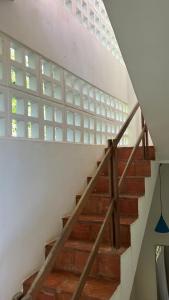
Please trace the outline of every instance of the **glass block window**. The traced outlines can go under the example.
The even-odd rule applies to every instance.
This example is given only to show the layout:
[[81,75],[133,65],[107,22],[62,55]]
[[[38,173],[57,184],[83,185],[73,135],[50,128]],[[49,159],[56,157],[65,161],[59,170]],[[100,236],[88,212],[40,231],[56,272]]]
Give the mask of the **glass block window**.
[[[107,139],[115,137],[128,115],[128,104],[103,91],[61,67],[55,63],[8,37],[0,33],[0,137],[8,137],[60,142],[91,144],[107,144]],[[65,5],[70,7],[75,1],[78,9],[76,11],[82,23],[89,27],[91,32],[99,32],[102,37],[102,30],[108,30],[103,21],[102,12],[98,14],[95,7],[100,10],[104,10],[101,4],[100,0],[97,0],[91,5],[88,0],[65,0]],[[129,141],[129,132],[126,130],[120,145],[128,145]],[[108,43],[108,40],[104,39],[104,43]]]

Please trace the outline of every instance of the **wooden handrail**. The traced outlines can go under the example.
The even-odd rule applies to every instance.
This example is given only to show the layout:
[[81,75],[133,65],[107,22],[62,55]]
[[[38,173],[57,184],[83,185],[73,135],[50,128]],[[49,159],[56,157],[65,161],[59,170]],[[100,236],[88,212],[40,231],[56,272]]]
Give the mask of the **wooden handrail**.
[[[139,104],[136,104],[120,131],[114,140],[109,140],[109,147],[106,152],[102,160],[94,174],[91,180],[85,189],[72,215],[68,220],[66,224],[63,229],[62,234],[58,241],[56,241],[46,260],[43,265],[25,296],[21,297],[21,295],[14,299],[30,300],[34,300],[41,288],[46,277],[50,272],[59,253],[65,242],[68,238],[72,230],[74,225],[78,218],[96,184],[98,177],[101,173],[105,165],[108,161],[109,179],[109,191],[111,200],[110,205],[100,229],[98,233],[90,254],[84,269],[82,273],[77,287],[73,295],[72,300],[77,300],[79,299],[91,269],[99,247],[106,226],[108,221],[112,222],[113,229],[114,235],[113,233],[114,245],[116,248],[120,248],[120,234],[119,211],[118,199],[119,197],[119,190],[124,179],[131,164],[135,154],[136,150],[140,143],[141,139],[145,138],[144,139],[143,146],[145,152],[145,147],[148,147],[148,132],[143,117],[142,120],[142,131],[129,157],[128,161],[120,179],[118,183],[117,153],[117,146],[120,140],[130,123],[138,108],[139,108]],[[109,218],[112,214],[112,219]]]
[[120,191],[120,188],[127,174],[127,172],[133,160],[135,152],[136,152],[137,148],[139,145],[141,141],[143,136],[144,136],[146,128],[146,126],[145,124],[140,135],[135,145],[135,146],[132,151],[130,155],[124,170],[122,174],[118,183],[118,187]]
[[116,143],[117,144],[118,144],[122,137],[124,133],[128,127],[136,112],[140,105],[139,104],[138,102],[133,109],[125,122],[117,135],[115,139]]
[[104,220],[100,229],[97,235],[96,241],[95,242],[92,248],[91,252],[85,265],[85,267],[80,277],[80,279],[77,287],[75,291],[71,300],[76,300],[80,299],[81,294],[85,284],[88,276],[90,272],[94,261],[103,236],[104,231],[107,224],[110,219],[111,213],[112,215],[113,209],[114,201],[112,201],[109,207]]

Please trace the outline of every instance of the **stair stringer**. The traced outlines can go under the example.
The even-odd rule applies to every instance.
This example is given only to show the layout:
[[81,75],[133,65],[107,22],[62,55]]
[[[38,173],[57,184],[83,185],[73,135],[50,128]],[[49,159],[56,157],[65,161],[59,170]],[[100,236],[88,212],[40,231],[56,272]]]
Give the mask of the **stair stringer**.
[[130,228],[131,232],[131,245],[121,256],[121,277],[120,284],[116,290],[110,300],[129,300],[131,293],[138,261],[142,243],[145,231],[149,213],[153,197],[154,190],[158,173],[158,163],[154,161],[151,161],[151,177],[145,179],[145,196],[139,197],[138,206],[139,216],[137,220],[132,224]]

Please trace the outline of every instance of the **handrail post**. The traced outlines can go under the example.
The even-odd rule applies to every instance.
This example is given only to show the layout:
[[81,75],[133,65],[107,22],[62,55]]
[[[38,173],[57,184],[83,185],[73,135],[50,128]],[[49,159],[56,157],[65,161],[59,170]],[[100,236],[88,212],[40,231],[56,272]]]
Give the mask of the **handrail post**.
[[[145,136],[145,132],[142,139],[143,154],[144,159],[146,159],[146,145]],[[141,115],[141,120],[142,130],[144,127],[145,123],[144,118],[142,112]]]
[[148,131],[147,125],[145,123],[146,127],[145,132],[145,137],[146,151],[146,159],[149,159],[149,147],[148,149],[149,144]]
[[112,217],[113,219],[113,225],[114,235],[113,233],[114,240],[114,244],[115,248],[119,249],[120,247],[120,220],[119,203],[119,199],[118,180],[118,169],[117,150],[117,142],[115,138],[113,141],[112,159],[113,169],[113,188],[114,204],[114,208]]
[[[108,161],[108,170],[109,186],[109,191],[110,201],[113,201],[114,194],[113,193],[113,167],[112,152],[113,148],[112,147],[113,143],[112,139],[109,139],[108,142],[108,148],[112,148],[111,150],[110,157]],[[114,225],[113,219],[112,217],[110,221],[111,231],[111,243],[113,247],[114,245],[113,237],[114,235],[113,233],[114,229],[113,231]]]

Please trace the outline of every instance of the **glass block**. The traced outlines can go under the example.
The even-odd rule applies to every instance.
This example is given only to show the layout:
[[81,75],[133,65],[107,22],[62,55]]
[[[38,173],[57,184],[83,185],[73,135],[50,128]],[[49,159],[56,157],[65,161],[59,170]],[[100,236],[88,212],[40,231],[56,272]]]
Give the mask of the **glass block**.
[[105,94],[103,92],[101,95],[101,102],[104,103],[105,103]]
[[89,100],[89,109],[91,112],[95,112],[95,104],[93,100]]
[[61,82],[62,71],[61,68],[55,65],[52,65],[52,71],[53,79],[58,81]]
[[82,18],[82,13],[80,9],[78,7],[76,10],[76,15],[80,22],[81,22]]
[[96,123],[96,131],[101,131],[101,123],[102,122],[98,121]]
[[39,124],[31,122],[28,122],[27,125],[27,130],[28,138],[32,138],[37,139],[39,138]]
[[11,70],[11,80],[12,84],[20,86],[23,86],[24,84],[24,75],[22,70],[15,67],[12,67]]
[[0,137],[4,137],[5,135],[5,119],[4,118],[0,118]]
[[100,115],[101,113],[101,108],[99,104],[97,104],[96,107],[96,114]]
[[89,90],[89,95],[92,99],[94,96],[94,88],[90,87]]
[[3,53],[3,40],[0,36],[0,55],[4,54]]
[[106,103],[109,107],[111,103],[110,98],[108,95],[106,98]]
[[74,97],[74,103],[76,106],[80,106],[81,104],[81,98],[80,94],[75,94]]
[[112,132],[112,127],[109,123],[107,126],[107,132],[110,133]]
[[84,117],[84,128],[89,128],[89,126],[90,126],[88,117]]
[[44,107],[44,120],[51,121],[53,121],[53,107],[48,105],[44,105],[43,109]]
[[0,111],[3,112],[5,111],[5,99],[4,94],[0,92]]
[[88,92],[89,86],[88,85],[84,85],[82,89],[82,94],[88,96]]
[[37,55],[31,51],[30,50],[26,50],[25,53],[25,63],[26,67],[33,69],[36,69],[37,57]]
[[90,140],[89,139],[89,132],[85,131],[84,132],[84,144],[89,144]]
[[17,43],[11,42],[10,45],[10,59],[20,63],[24,62],[23,61],[23,51],[22,46],[18,45]]
[[82,81],[78,79],[77,78],[74,82],[73,89],[80,92],[82,83]]
[[85,27],[88,27],[88,19],[84,14],[82,17],[82,22]]
[[60,110],[59,109],[55,109],[55,122],[60,123],[64,122],[63,121],[63,112]]
[[81,115],[77,113],[76,112],[74,116],[75,118],[75,126],[79,126],[80,128],[81,124]]
[[106,110],[106,114],[107,118],[111,118],[111,111],[108,107]]
[[12,136],[15,137],[24,137],[25,135],[25,125],[24,121],[13,119],[12,122]]
[[73,104],[73,98],[74,96],[72,91],[67,91],[66,94],[66,102],[70,104]]
[[62,100],[62,89],[61,85],[57,84],[54,84],[53,87],[53,94],[54,98],[58,100]]
[[65,84],[65,85],[69,87],[72,87],[73,82],[72,78],[72,74],[66,71],[64,72]]
[[111,107],[114,107],[115,105],[114,100],[112,99],[110,100],[111,104]]
[[12,97],[11,101],[12,111],[13,114],[19,114],[24,115],[25,109],[24,104],[24,100],[22,99],[20,99],[16,97]]
[[90,140],[90,144],[94,144],[95,143],[94,138],[94,133],[90,133],[89,138]]
[[115,132],[115,128],[116,127],[112,126],[112,134],[116,133]]
[[32,101],[28,101],[27,104],[27,110],[28,116],[37,118],[39,114],[38,104]]
[[67,141],[70,142],[74,142],[74,131],[72,129],[68,128],[67,129]]
[[79,130],[75,130],[75,143],[81,143],[81,131]]
[[72,0],[65,0],[65,6],[69,9],[71,10],[72,8]]
[[95,91],[96,97],[96,101],[100,101],[101,99],[101,94],[99,90],[97,90]]
[[86,110],[90,109],[89,108],[89,102],[88,98],[84,97],[83,98],[83,108]]
[[46,76],[51,77],[52,73],[51,67],[51,63],[45,60],[41,60],[41,68],[42,74]]
[[35,75],[34,77],[34,75],[30,73],[26,73],[26,88],[31,90],[33,91],[37,91],[37,79]]
[[102,124],[102,132],[106,132],[106,125],[103,121]]
[[52,85],[50,81],[45,81],[43,80],[42,84],[42,88],[43,94],[47,96],[52,97]]
[[107,140],[106,135],[102,135],[102,143],[104,146],[107,142]]
[[62,142],[63,140],[63,129],[59,127],[56,127],[55,130],[55,141]]
[[0,80],[4,79],[3,78],[3,64],[4,63],[0,62]]
[[104,106],[102,104],[101,107],[101,115],[104,116],[106,115],[106,111]]
[[115,119],[115,112],[111,110],[111,119]]
[[98,134],[97,132],[96,137],[96,144],[101,144],[101,134]]
[[44,139],[47,141],[53,141],[53,127],[48,125],[45,125],[44,128]]
[[89,123],[89,128],[92,130],[94,130],[95,126],[95,122],[94,119],[90,118]]
[[86,1],[83,0],[82,3],[82,9],[85,11],[87,11],[87,5]]
[[119,121],[119,114],[120,113],[116,112],[116,120]]
[[66,116],[67,114],[67,124],[70,125],[74,125],[74,114],[71,112],[67,112]]

